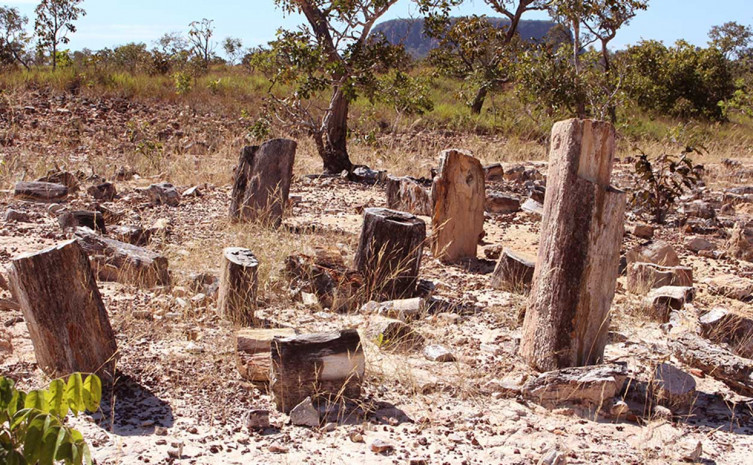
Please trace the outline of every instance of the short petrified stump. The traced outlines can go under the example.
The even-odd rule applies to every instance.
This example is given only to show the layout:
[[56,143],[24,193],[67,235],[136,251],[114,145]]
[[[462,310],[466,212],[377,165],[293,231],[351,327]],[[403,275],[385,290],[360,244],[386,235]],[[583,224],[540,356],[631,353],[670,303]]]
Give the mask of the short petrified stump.
[[353,266],[363,275],[369,298],[378,296],[388,299],[411,297],[416,288],[426,234],[426,226],[423,220],[407,213],[378,208],[370,208],[365,210],[363,227]]
[[221,316],[231,322],[244,326],[255,326],[255,319],[254,314],[256,306],[256,297],[258,284],[257,277],[259,262],[250,250],[242,248],[233,247],[224,249],[223,254],[218,301],[218,311]]
[[523,255],[506,248],[501,255],[491,279],[491,284],[493,288],[521,292],[529,289],[532,282],[535,268],[535,262]]
[[693,285],[693,272],[692,268],[679,266],[673,267],[667,267],[649,263],[636,262],[632,263],[628,266],[627,289],[630,293],[644,295],[653,289],[669,286],[676,286],[689,287]]
[[413,179],[406,177],[399,177],[388,176],[386,184],[387,202],[388,208],[399,211],[403,211],[417,215],[427,216],[431,216],[432,212],[432,205],[429,192],[423,186]]
[[485,173],[480,161],[468,153],[457,150],[448,150],[442,153],[439,175],[435,178],[432,189],[433,212],[432,223],[432,254],[446,264],[465,259],[476,258],[478,244],[483,234],[485,199]]
[[336,403],[360,397],[361,386],[365,371],[365,357],[358,332],[354,329],[306,335],[286,338],[274,338],[271,345],[272,370],[270,380],[270,387],[279,410],[286,413],[308,397],[320,402],[329,402]]
[[43,182],[18,182],[15,186],[14,193],[14,197],[21,200],[37,202],[52,203],[64,202],[67,198],[70,190],[64,185],[55,183]]
[[295,141],[284,139],[274,139],[260,146],[245,147],[242,151],[235,173],[230,211],[230,217],[234,220],[255,220],[268,221],[275,225],[279,225],[286,207],[290,188],[297,145]]
[[29,330],[39,367],[52,378],[65,376],[74,372],[97,373],[104,379],[112,379],[117,348],[116,341],[87,256],[78,243],[72,240],[36,253],[20,256],[11,262],[9,278],[11,291],[19,303]]

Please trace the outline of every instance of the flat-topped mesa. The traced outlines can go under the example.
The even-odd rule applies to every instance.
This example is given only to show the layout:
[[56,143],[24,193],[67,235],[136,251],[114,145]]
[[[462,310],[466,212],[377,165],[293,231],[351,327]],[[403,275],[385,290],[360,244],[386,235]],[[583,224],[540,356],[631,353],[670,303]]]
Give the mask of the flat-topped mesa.
[[485,202],[485,173],[480,161],[468,153],[458,150],[447,150],[442,153],[439,174],[434,180],[432,191],[433,212],[432,223],[432,254],[446,264],[477,257],[477,247],[483,233]]
[[265,143],[261,146],[252,146],[243,148],[235,174],[230,211],[230,218],[237,221],[253,220],[267,221],[276,226],[281,223],[283,214],[287,206],[297,145],[296,141],[284,139],[275,139]]
[[610,186],[615,147],[615,131],[610,123],[572,119],[556,123],[552,131],[550,161],[541,231],[541,240],[528,309],[526,314],[520,353],[530,365],[542,371],[600,363],[602,359],[610,321],[610,309],[616,288],[619,267],[620,247],[624,230],[625,194]]

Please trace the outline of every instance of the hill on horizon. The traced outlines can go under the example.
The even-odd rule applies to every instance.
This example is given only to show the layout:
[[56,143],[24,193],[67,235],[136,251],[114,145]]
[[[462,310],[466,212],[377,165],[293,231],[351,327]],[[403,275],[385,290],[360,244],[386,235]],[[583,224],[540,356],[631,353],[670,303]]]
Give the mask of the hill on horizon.
[[[424,32],[424,18],[416,19],[398,19],[390,20],[377,24],[374,28],[372,34],[382,34],[390,44],[403,44],[406,50],[415,58],[425,58],[429,52],[438,46],[438,40],[427,36]],[[532,42],[541,40],[558,23],[548,20],[521,20],[518,29],[518,34],[524,39]],[[497,27],[504,27],[510,24],[509,18],[487,17],[488,21]],[[452,18],[456,20],[460,18]]]

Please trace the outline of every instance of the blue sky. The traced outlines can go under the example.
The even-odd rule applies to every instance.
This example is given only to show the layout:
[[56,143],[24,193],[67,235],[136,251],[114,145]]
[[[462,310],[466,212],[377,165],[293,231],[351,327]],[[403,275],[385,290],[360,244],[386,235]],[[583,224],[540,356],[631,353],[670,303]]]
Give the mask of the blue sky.
[[[210,2],[195,0],[87,0],[82,4],[89,14],[77,22],[78,32],[71,37],[70,49],[87,48],[96,49],[131,42],[145,42],[150,44],[166,32],[186,31],[188,23],[205,17],[214,20],[218,41],[227,36],[240,37],[246,46],[263,44],[273,38],[278,27],[294,27],[302,21],[299,17],[283,17],[281,12],[275,8],[273,0],[214,0]],[[681,38],[697,45],[705,45],[710,27],[729,21],[735,21],[745,24],[753,24],[753,0],[719,0],[712,2],[705,0],[651,0],[649,10],[639,14],[628,27],[621,31],[613,43],[613,48],[620,48],[643,39],[657,39],[669,44]],[[409,0],[401,0],[389,13],[387,18],[410,17],[418,14]],[[0,0],[0,4],[17,7],[33,21],[33,10],[38,0]],[[492,14],[482,0],[471,0],[459,10],[457,14]],[[546,19],[546,13],[528,15],[532,19]]]

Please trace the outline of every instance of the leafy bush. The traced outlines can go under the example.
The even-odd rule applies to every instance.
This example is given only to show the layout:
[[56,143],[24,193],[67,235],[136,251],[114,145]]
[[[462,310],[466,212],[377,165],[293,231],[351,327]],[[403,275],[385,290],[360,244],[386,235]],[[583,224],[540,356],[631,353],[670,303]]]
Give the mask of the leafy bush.
[[653,160],[649,160],[648,154],[642,153],[635,165],[635,173],[639,181],[635,190],[633,191],[631,201],[634,207],[643,210],[647,210],[653,217],[654,221],[661,224],[665,221],[667,212],[674,206],[678,198],[684,193],[686,189],[690,189],[700,181],[700,171],[687,156],[692,152],[701,153],[696,149],[688,146],[679,157],[666,154],[661,155]]
[[184,95],[191,91],[192,86],[191,83],[191,77],[187,72],[180,71],[173,74],[173,76],[177,95]]
[[46,390],[34,390],[27,393],[16,389],[13,380],[0,376],[0,463],[11,465],[35,464],[44,465],[63,462],[67,465],[92,463],[90,451],[80,432],[64,425],[64,420],[69,413],[76,415],[85,411],[97,411],[101,400],[102,388],[100,379],[95,375],[90,375],[83,379],[82,375],[77,373],[70,376],[66,383],[61,379],[53,380]]

